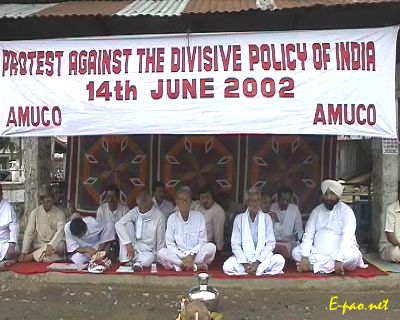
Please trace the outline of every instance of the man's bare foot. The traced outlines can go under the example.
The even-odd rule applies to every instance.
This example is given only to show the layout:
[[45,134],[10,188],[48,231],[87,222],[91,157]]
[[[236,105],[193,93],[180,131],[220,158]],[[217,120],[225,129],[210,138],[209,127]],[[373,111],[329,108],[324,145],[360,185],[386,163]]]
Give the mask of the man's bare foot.
[[307,258],[307,262],[306,260],[302,260],[301,262],[297,262],[296,264],[296,268],[299,273],[305,272],[309,272],[312,271],[311,265]]

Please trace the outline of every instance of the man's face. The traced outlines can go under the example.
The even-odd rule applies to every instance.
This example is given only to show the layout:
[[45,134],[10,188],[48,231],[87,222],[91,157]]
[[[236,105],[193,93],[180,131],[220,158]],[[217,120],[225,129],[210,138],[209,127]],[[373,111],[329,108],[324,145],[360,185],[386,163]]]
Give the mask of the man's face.
[[267,213],[269,212],[271,208],[272,200],[270,196],[268,195],[263,195],[261,199],[261,207],[262,211]]
[[154,194],[154,198],[155,198],[157,202],[161,203],[164,199],[164,188],[162,187],[156,187]]
[[138,206],[139,212],[144,213],[145,213],[151,210],[153,204],[152,200],[150,196],[147,196],[139,195],[137,199],[136,200]]
[[106,196],[106,200],[108,204],[109,208],[111,211],[115,211],[117,209],[118,201],[118,196],[117,192],[113,190],[108,190]]
[[214,203],[214,200],[209,192],[201,194],[200,195],[200,199],[199,199],[201,204],[203,208],[207,210],[211,208],[211,207]]
[[250,194],[248,197],[247,202],[248,208],[251,213],[255,213],[259,211],[261,206],[261,200],[259,196],[260,195],[254,194]]
[[50,196],[45,196],[42,201],[42,204],[45,211],[47,212],[51,210],[53,206],[54,202],[52,197]]
[[329,210],[329,211],[333,210],[334,206],[338,203],[339,199],[339,197],[334,193],[330,190],[328,189],[323,196],[323,201],[325,208]]
[[278,201],[279,207],[281,210],[287,210],[289,203],[290,205],[291,199],[292,197],[290,193],[283,193],[278,197]]
[[180,192],[182,193],[178,193],[176,199],[176,204],[180,212],[182,212],[186,213],[190,211],[191,199],[189,194],[185,192]]

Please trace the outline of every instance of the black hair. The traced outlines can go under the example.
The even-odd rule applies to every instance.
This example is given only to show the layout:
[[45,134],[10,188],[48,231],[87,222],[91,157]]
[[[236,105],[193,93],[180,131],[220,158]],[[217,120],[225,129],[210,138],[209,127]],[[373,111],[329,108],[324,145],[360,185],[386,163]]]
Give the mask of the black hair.
[[293,196],[293,192],[291,188],[287,186],[282,186],[278,189],[277,193],[279,198],[282,194],[290,194],[291,198]]
[[164,189],[165,186],[163,182],[159,181],[155,181],[153,184],[153,186],[152,191],[155,192],[158,187],[160,187]]
[[87,231],[87,226],[85,222],[84,222],[82,218],[76,218],[70,221],[70,230],[73,236],[79,236],[81,235]]
[[199,191],[199,195],[209,193],[211,195],[212,199],[215,199],[215,192],[213,188],[209,185],[205,185],[201,187]]
[[116,193],[118,197],[120,194],[120,190],[118,186],[114,184],[109,184],[111,185],[106,186],[105,190],[106,192],[111,191],[117,192]]

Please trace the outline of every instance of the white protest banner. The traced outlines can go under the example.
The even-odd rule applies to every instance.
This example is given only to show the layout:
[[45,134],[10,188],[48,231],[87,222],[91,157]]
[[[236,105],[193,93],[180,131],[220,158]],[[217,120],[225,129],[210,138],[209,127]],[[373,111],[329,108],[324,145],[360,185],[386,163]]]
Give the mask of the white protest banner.
[[397,26],[381,28],[346,30],[264,32],[215,34],[123,36],[112,37],[0,42],[0,136],[14,136],[91,135],[98,134],[209,134],[226,133],[358,135],[396,138],[395,70]]

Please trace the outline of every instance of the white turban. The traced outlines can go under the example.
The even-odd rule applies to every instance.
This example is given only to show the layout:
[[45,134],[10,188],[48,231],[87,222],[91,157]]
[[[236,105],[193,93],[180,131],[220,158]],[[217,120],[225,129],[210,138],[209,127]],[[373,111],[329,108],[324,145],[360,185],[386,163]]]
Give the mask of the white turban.
[[339,197],[342,195],[344,188],[345,187],[338,182],[334,180],[326,180],[322,182],[321,187],[322,193],[325,194],[328,189],[334,193]]

